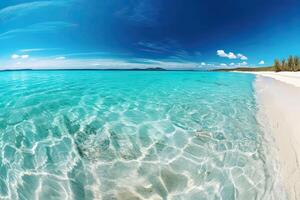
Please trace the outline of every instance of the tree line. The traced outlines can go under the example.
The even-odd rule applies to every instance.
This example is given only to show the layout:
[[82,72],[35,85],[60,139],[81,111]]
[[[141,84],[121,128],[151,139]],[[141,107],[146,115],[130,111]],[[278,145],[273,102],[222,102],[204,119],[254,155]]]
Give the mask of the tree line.
[[281,60],[275,59],[273,68],[274,67],[276,72],[283,71],[300,71],[300,58],[297,56],[289,56],[288,59],[283,59]]

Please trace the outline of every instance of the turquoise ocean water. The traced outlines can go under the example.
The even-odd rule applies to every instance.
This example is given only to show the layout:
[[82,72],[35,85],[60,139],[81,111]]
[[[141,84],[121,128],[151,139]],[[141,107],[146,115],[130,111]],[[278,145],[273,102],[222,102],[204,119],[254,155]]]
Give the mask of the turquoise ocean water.
[[18,71],[18,72],[0,72],[0,199],[87,199],[120,200],[155,199],[189,200],[208,199],[221,199],[225,200],[240,199],[267,199],[271,192],[273,179],[266,162],[266,154],[262,147],[264,139],[256,118],[257,110],[254,93],[253,82],[256,78],[252,75],[229,73],[142,71]]

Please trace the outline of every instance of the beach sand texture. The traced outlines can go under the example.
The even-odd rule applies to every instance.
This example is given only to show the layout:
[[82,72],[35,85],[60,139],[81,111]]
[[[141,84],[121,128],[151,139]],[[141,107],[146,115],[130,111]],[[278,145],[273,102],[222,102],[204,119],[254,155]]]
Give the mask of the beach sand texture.
[[258,101],[260,110],[259,113],[263,113],[265,121],[260,123],[267,123],[269,130],[274,138],[276,146],[276,150],[275,150],[279,160],[279,169],[283,184],[290,200],[300,199],[300,171],[299,167],[300,157],[300,90],[300,73],[286,72],[279,73],[269,72],[254,73],[257,74],[256,87]]
[[297,87],[300,87],[300,72],[251,72],[251,73],[265,77],[273,78],[274,79]]

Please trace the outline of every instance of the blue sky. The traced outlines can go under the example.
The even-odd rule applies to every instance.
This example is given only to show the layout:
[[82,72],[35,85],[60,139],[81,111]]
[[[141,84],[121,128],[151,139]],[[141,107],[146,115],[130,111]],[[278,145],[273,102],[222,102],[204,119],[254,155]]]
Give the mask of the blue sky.
[[216,67],[247,66],[267,66],[272,64],[274,59],[299,54],[300,50],[300,2],[296,0],[209,0],[76,0],[45,0],[41,1],[17,0],[1,0],[0,5],[0,69],[15,68],[133,68],[159,67],[179,69],[186,69],[195,68],[204,69]]

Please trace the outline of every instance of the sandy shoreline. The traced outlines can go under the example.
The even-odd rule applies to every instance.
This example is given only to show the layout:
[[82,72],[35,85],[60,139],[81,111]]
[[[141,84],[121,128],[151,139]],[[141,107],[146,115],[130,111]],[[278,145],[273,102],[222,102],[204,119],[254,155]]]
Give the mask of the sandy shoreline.
[[263,127],[268,126],[267,134],[269,132],[274,139],[276,146],[274,149],[279,162],[279,170],[280,174],[278,174],[288,195],[288,199],[293,200],[300,199],[300,135],[300,73],[286,72],[281,73],[267,72],[255,72],[257,76],[255,86],[259,109],[259,114],[263,115],[262,119],[259,120]]
[[245,73],[249,73],[254,74],[265,77],[272,78],[274,79],[282,82],[288,84],[298,87],[300,87],[300,72],[266,72],[242,72]]

